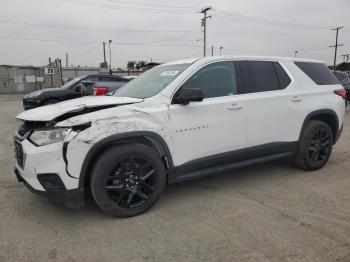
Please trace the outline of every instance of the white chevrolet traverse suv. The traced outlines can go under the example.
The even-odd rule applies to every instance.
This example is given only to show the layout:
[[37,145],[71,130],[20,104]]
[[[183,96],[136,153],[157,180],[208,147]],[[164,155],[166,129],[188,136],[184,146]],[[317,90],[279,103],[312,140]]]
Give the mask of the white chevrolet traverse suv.
[[292,157],[297,166],[307,170],[316,170],[325,165],[331,155],[332,147],[340,136],[345,110],[345,91],[334,76],[322,62],[302,59],[270,57],[221,56],[177,61],[158,66],[146,72],[124,86],[111,96],[87,97],[76,99],[23,112],[16,117],[24,122],[15,135],[16,166],[15,172],[19,181],[23,182],[30,190],[75,207],[83,206],[86,194],[91,194],[94,200],[103,211],[112,216],[125,217],[136,215],[146,211],[157,201],[167,184],[224,172],[239,167],[283,157]]

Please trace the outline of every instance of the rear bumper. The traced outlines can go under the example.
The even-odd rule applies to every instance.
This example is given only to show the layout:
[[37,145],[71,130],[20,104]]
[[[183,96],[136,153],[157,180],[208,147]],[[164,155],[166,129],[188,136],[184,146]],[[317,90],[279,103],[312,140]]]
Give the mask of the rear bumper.
[[85,189],[81,188],[66,190],[52,190],[48,191],[48,190],[44,191],[38,190],[34,188],[28,183],[25,180],[21,175],[20,172],[16,166],[14,169],[15,174],[17,178],[18,182],[23,182],[23,183],[27,188],[29,190],[32,192],[45,197],[46,198],[54,202],[58,203],[63,204],[68,207],[76,209],[81,208],[85,205],[85,199],[84,190]]

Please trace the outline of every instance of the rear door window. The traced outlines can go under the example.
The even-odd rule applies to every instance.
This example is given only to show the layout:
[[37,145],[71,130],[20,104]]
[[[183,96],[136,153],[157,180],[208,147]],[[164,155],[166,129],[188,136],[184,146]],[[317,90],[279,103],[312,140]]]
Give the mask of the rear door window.
[[[234,63],[236,63],[241,80],[242,78],[244,88],[241,91],[241,93],[254,93],[268,91],[281,90],[280,82],[283,82],[285,87],[288,82],[289,77],[285,75],[281,71],[284,69],[274,65],[274,62],[268,61],[238,61]],[[278,77],[277,70],[281,74],[280,78]]]
[[295,66],[296,65],[310,78],[318,85],[332,85],[339,84],[338,80],[337,79],[331,72],[327,67],[326,65],[322,63],[312,62],[295,62]]

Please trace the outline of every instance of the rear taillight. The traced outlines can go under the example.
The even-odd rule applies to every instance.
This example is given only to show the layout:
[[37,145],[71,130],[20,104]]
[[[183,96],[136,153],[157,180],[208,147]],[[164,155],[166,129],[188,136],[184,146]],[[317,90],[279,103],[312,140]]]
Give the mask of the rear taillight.
[[346,94],[346,90],[344,89],[339,89],[334,91],[335,94],[340,96],[345,100],[347,96]]
[[94,95],[97,96],[103,95],[107,93],[108,92],[108,88],[104,87],[96,87],[98,88],[94,88]]

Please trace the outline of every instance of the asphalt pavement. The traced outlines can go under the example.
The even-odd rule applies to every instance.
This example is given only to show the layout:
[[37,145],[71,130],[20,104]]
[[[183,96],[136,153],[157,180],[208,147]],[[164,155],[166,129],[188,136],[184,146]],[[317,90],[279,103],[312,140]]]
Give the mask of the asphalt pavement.
[[160,200],[149,212],[133,218],[119,219],[109,217],[104,214],[91,202],[82,210],[72,210],[52,203],[28,191],[23,185],[18,183],[13,172],[14,159],[13,144],[13,135],[19,123],[14,116],[22,110],[21,102],[0,102],[0,261],[162,261],[263,261],[350,262],[350,121],[349,108],[345,121],[342,137],[334,148],[333,154],[327,165],[319,171],[307,172],[294,167],[289,161],[280,161],[249,167],[227,174],[218,175],[179,184],[168,186]]

